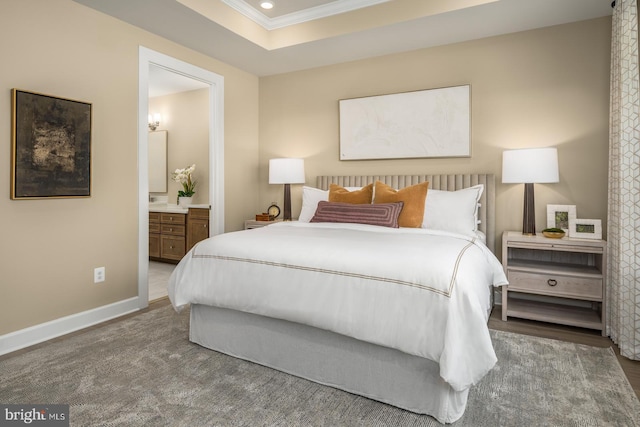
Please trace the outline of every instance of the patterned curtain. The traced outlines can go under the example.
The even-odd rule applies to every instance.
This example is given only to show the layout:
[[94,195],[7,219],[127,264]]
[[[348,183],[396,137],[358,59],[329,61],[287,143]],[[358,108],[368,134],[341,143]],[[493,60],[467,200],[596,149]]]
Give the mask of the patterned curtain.
[[611,95],[610,108],[608,215],[607,312],[607,332],[620,349],[622,356],[640,361],[640,118],[639,73],[637,0],[616,0],[613,12],[612,27],[611,69],[610,91]]

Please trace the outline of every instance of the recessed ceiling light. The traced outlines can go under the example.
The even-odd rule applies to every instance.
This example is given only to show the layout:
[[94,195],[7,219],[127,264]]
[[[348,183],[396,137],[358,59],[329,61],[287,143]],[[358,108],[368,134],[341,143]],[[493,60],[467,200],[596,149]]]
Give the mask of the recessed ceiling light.
[[260,2],[260,6],[264,9],[271,9],[274,7],[274,3],[272,1],[268,0],[264,0]]

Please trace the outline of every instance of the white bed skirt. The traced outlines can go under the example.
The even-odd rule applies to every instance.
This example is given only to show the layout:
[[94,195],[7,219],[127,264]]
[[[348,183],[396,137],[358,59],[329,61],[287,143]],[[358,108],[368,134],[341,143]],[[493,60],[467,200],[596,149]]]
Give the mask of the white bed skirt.
[[413,412],[432,416],[442,423],[452,423],[462,416],[466,406],[469,390],[457,392],[439,377],[439,366],[434,362],[393,349],[379,346],[320,329],[287,321],[227,309],[195,304],[191,304],[190,340],[205,347],[319,383],[396,406]]

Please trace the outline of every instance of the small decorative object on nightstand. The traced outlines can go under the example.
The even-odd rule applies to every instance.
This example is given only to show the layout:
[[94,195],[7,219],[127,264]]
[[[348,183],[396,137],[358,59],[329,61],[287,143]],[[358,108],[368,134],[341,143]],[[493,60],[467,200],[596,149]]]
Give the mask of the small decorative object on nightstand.
[[569,222],[577,217],[577,210],[575,205],[551,205],[547,205],[547,228],[558,228],[562,230],[567,234],[569,234]]
[[551,227],[553,228],[549,228],[542,230],[542,232],[543,236],[549,238],[554,238],[556,239],[563,238],[566,234],[564,230],[559,228]]
[[278,218],[281,212],[280,208],[277,204],[276,202],[271,202],[273,203],[269,206],[267,211],[270,216],[274,218],[272,219]]
[[606,241],[568,238],[552,239],[539,235],[527,236],[515,231],[503,232],[502,253],[502,261],[510,285],[502,287],[502,320],[507,321],[508,316],[599,330],[605,335]]
[[569,221],[569,234],[571,238],[594,239],[599,240],[602,236],[602,227],[601,220],[597,219],[573,219]]

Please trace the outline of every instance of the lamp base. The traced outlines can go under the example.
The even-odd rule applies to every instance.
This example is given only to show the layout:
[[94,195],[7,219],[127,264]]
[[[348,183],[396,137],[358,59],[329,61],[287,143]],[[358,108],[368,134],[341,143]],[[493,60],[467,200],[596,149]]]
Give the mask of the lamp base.
[[291,199],[290,184],[284,184],[284,192],[283,221],[291,221]]
[[523,235],[530,235],[532,236],[536,234],[535,223],[535,214],[534,191],[534,183],[525,183],[524,192],[523,224]]

